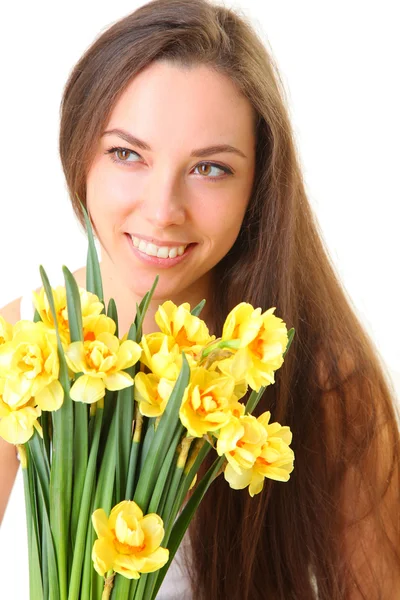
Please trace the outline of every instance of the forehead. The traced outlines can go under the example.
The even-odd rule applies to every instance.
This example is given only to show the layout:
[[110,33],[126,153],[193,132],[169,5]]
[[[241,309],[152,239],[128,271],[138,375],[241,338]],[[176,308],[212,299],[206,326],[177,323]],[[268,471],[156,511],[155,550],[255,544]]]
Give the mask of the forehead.
[[157,61],[152,63],[136,75],[122,93],[112,111],[106,128],[125,128],[136,135],[151,136],[155,138],[165,135],[175,139],[192,138],[193,145],[198,145],[198,141],[213,134],[213,139],[219,138],[234,137],[236,141],[249,142],[253,138],[254,130],[255,112],[249,100],[243,96],[230,78],[205,65],[197,65],[188,67],[167,61]]

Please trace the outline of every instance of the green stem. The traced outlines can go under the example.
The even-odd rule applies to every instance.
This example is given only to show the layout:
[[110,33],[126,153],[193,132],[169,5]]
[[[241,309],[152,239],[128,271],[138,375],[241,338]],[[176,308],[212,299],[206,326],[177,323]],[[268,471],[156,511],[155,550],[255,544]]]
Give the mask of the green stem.
[[[27,467],[22,466],[23,479],[24,485],[25,504],[28,542],[29,566],[29,578],[30,600],[43,600],[43,591],[41,574],[40,557],[37,533],[37,515],[35,505],[36,505],[33,487],[33,475],[32,471],[33,465],[29,465],[29,471]],[[24,447],[21,447],[20,454],[25,453]],[[26,453],[21,460],[27,460]]]
[[69,589],[68,600],[74,600],[80,596],[80,588],[81,576],[85,552],[86,540],[88,529],[89,513],[95,481],[97,456],[103,413],[103,408],[98,406],[96,411],[93,441],[91,447],[82,496],[74,550]]

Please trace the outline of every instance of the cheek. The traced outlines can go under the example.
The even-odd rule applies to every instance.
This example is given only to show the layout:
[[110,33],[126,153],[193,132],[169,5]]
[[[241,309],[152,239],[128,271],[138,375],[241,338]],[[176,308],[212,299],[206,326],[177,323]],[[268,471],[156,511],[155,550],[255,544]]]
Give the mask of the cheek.
[[214,203],[212,208],[206,207],[198,211],[197,221],[205,236],[209,238],[213,245],[229,249],[233,244],[239,233],[246,209],[246,203],[232,197],[223,202]]
[[115,176],[115,172],[112,168],[108,169],[101,165],[91,170],[87,178],[87,200],[89,208],[95,216],[103,220],[106,214],[109,219],[112,215],[121,216],[121,212],[131,210],[138,193],[137,185],[132,185],[132,179],[127,177],[125,173],[120,173],[118,177]]

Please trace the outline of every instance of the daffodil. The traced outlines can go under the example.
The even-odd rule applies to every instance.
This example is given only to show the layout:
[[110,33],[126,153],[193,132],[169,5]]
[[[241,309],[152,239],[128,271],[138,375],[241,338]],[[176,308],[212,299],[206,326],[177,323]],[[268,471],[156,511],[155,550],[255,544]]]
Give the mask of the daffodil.
[[[66,288],[63,286],[59,286],[54,289],[52,289],[60,337],[63,343],[68,344],[70,340]],[[83,288],[79,287],[79,293],[80,297],[83,326],[85,326],[85,318],[99,315],[103,309],[104,306],[96,295],[89,292]],[[38,293],[32,292],[33,303],[40,316],[43,323],[52,330],[55,326],[51,309],[43,286]]]
[[4,402],[0,393],[0,435],[3,439],[12,444],[25,444],[32,436],[35,428],[42,434],[41,427],[37,420],[41,413],[41,409],[35,405],[34,399],[32,398],[22,406],[10,406]]
[[190,382],[184,393],[180,411],[180,418],[190,435],[196,437],[201,437],[208,432],[217,430],[228,423],[233,412],[243,410],[234,393],[235,387],[235,381],[232,377],[213,372],[201,367],[192,369]]
[[160,378],[164,378],[175,381],[179,375],[181,367],[181,359],[180,350],[178,345],[173,337],[160,332],[157,332],[143,336],[140,345],[143,349],[143,353],[141,359],[142,364],[148,368],[152,373]]
[[163,414],[166,405],[176,382],[164,378],[160,378],[152,373],[147,374],[142,372],[136,374],[134,382],[134,398],[139,404],[139,409],[141,414],[148,417],[157,417]]
[[76,401],[81,401],[87,403],[93,403],[104,397],[106,389],[113,391],[119,390],[133,385],[133,378],[124,370],[136,364],[140,357],[142,350],[136,342],[129,340],[120,343],[119,339],[108,332],[104,331],[97,335],[96,339],[71,343],[65,350],[65,355],[68,366],[75,373],[83,373],[73,384],[70,391],[71,398]]
[[232,375],[237,382],[246,381],[253,390],[259,391],[260,387],[269,385],[275,382],[274,373],[283,363],[283,355],[286,349],[288,341],[288,333],[285,323],[279,318],[274,315],[275,307],[271,308],[263,313],[260,308],[254,309],[250,304],[242,302],[231,311],[226,319],[223,329],[222,340],[240,340],[239,348],[232,352],[232,357],[223,361],[218,365],[221,371]]
[[0,314],[0,345],[4,344],[12,339],[13,332],[13,328],[11,324],[9,324]]
[[4,378],[3,400],[11,407],[23,406],[32,396],[42,410],[57,410],[63,402],[63,388],[58,380],[59,372],[59,364],[55,332],[51,331],[41,322],[34,323],[27,320],[21,320],[14,326],[12,340],[0,345],[0,377]]
[[191,314],[189,303],[184,303],[178,306],[169,300],[160,305],[155,315],[155,320],[161,331],[166,335],[173,337],[178,346],[181,351],[185,351],[185,353],[195,355],[201,351],[206,345],[214,340],[216,336],[210,336],[209,331],[205,323],[198,317]]
[[111,511],[109,519],[102,508],[95,510],[92,516],[92,522],[98,537],[93,546],[92,557],[95,569],[102,577],[111,569],[129,579],[138,579],[141,573],[150,573],[162,568],[169,559],[169,550],[160,546],[164,535],[163,521],[157,514],[153,513],[143,516],[143,512],[134,501],[124,500],[115,506]]
[[261,451],[263,445],[266,441],[268,436],[266,429],[253,415],[240,415],[239,417],[233,416],[225,426],[221,428],[217,435],[217,453],[221,456],[224,454],[234,470],[241,475],[242,469],[250,469],[254,464]]
[[277,422],[269,424],[270,414],[269,410],[256,419],[250,415],[239,417],[235,422],[233,418],[228,425],[219,432],[219,438],[217,444],[217,450],[219,454],[225,454],[228,461],[224,473],[225,478],[233,489],[242,489],[249,486],[249,494],[253,496],[262,492],[265,477],[279,481],[285,482],[289,480],[290,474],[293,470],[294,454],[289,445],[292,439],[292,434],[289,427],[282,426]]

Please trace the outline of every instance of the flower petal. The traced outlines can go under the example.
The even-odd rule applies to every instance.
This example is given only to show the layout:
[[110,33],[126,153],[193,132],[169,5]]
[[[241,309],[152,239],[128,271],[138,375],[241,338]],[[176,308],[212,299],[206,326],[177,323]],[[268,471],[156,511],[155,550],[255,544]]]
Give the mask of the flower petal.
[[71,398],[75,401],[85,402],[90,404],[99,400],[105,396],[105,385],[103,380],[98,378],[94,378],[87,375],[81,375],[74,383],[71,388],[70,393]]
[[134,380],[132,378],[129,374],[123,371],[120,371],[115,373],[104,375],[104,383],[106,388],[111,391],[115,391],[123,389],[133,385]]
[[63,402],[64,396],[64,391],[61,384],[59,380],[53,380],[49,385],[42,389],[39,393],[35,395],[35,400],[37,404],[42,410],[51,411],[58,410],[61,406]]

